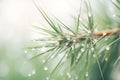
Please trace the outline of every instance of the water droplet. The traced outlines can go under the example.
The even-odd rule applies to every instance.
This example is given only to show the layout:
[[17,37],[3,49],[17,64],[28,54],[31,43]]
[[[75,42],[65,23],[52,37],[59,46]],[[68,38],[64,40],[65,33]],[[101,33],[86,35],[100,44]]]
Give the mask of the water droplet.
[[108,58],[105,58],[105,61],[108,61]]
[[94,42],[97,42],[99,40],[95,39],[94,38]]
[[33,74],[29,73],[28,76],[31,77],[32,75]]
[[49,80],[49,77],[46,77],[46,80]]
[[96,54],[93,54],[93,57],[96,58]]
[[88,16],[91,17],[92,17],[92,15],[89,11]]
[[33,76],[36,72],[34,69],[32,72]]
[[108,46],[104,49],[109,50],[110,50],[110,46],[109,48]]
[[99,40],[95,39],[93,41],[94,44],[98,42],[97,41]]
[[96,27],[94,30],[95,33],[99,31],[98,30]]
[[71,78],[71,74],[69,72],[66,74],[68,77],[69,78]]
[[78,59],[76,59],[75,61],[77,64],[78,60]]
[[83,21],[83,19],[81,18],[78,20]]
[[25,50],[24,53],[28,53],[29,52]]
[[108,39],[109,38],[105,38],[106,42]]
[[88,34],[92,33],[90,32],[92,31],[88,31]]
[[107,35],[107,33],[103,33],[103,36]]
[[78,41],[74,40],[72,41],[75,43]]
[[54,57],[54,55],[52,55],[51,58],[52,60]]
[[87,71],[85,75],[87,78],[89,76]]
[[84,47],[85,45],[84,44],[80,45]]
[[46,72],[48,69],[48,67],[45,66],[44,69]]
[[113,17],[116,17],[116,14],[113,14]]
[[43,47],[41,49],[42,52],[46,51],[46,49],[47,48]]
[[34,49],[36,48],[32,48],[32,51],[36,50]]
[[68,54],[66,54],[65,57],[68,57]]
[[91,50],[94,51],[94,48],[92,46]]
[[47,62],[45,61],[47,60],[42,60],[43,63]]
[[70,40],[70,37],[68,37],[67,40]]
[[77,57],[77,59],[79,59],[81,55],[81,53],[79,53]]
[[84,52],[85,51],[84,48],[81,48],[81,52]]
[[78,76],[76,76],[75,79],[78,80]]

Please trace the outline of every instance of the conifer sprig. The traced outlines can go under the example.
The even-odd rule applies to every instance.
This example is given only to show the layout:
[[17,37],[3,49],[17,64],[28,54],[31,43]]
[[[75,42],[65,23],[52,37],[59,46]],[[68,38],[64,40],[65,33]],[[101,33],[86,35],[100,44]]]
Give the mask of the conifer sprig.
[[[45,58],[44,64],[50,64],[52,60],[53,61],[57,59],[56,64],[50,73],[50,79],[56,79],[55,75],[58,75],[54,73],[62,72],[64,77],[64,80],[97,80],[107,80],[106,75],[107,71],[106,70],[110,71],[111,67],[114,64],[112,63],[117,63],[119,58],[118,57],[120,46],[120,36],[119,38],[120,33],[120,29],[111,29],[95,32],[94,28],[96,23],[95,22],[93,13],[91,5],[89,0],[84,1],[82,0],[82,2],[80,3],[84,4],[86,10],[87,10],[86,14],[86,18],[82,18],[82,11],[80,11],[80,12],[76,18],[75,17],[76,21],[75,31],[69,26],[68,26],[56,17],[55,18],[56,21],[53,20],[46,14],[47,13],[35,4],[36,7],[39,11],[50,27],[52,29],[41,28],[43,27],[33,26],[36,28],[42,30],[50,36],[51,37],[47,37],[40,39],[34,41],[36,41],[40,42],[39,46],[27,47],[30,49],[34,48],[35,49],[39,49],[40,47],[41,52],[38,52],[38,54],[33,56],[30,60],[40,56],[43,55],[47,55]],[[113,2],[118,9],[119,9],[120,0],[116,0],[116,2]],[[93,78],[97,72],[98,76],[98,78]],[[83,21],[79,20],[81,19],[85,21]],[[114,50],[114,47],[118,47],[116,48]],[[82,10],[81,7],[80,10]],[[114,52],[115,50],[115,54]],[[110,63],[110,67],[109,65]],[[95,67],[95,71],[94,69]]]

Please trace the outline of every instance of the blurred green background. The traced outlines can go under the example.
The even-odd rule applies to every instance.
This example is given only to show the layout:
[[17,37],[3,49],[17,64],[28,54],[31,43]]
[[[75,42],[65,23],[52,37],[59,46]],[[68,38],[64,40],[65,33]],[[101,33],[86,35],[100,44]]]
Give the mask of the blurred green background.
[[[30,40],[40,37],[42,37],[36,33],[32,28],[32,25],[35,24],[40,24],[44,22],[41,18],[41,17],[38,11],[35,7],[32,0],[0,0],[0,80],[46,80],[44,79],[48,80],[48,75],[49,71],[44,71],[44,67],[40,64],[42,64],[42,60],[37,59],[29,62],[26,62],[26,54],[30,53],[24,49],[26,47],[30,45],[31,45],[32,41]],[[48,12],[51,10],[51,13],[68,23],[71,21],[69,18],[69,17],[68,13],[72,13],[74,12],[70,10],[73,10],[78,7],[79,4],[78,3],[71,0],[67,1],[63,0],[56,0],[58,1],[53,0],[49,1],[50,0],[36,0],[36,4],[37,3],[43,6]],[[72,7],[74,9],[70,9],[71,4],[72,5],[74,5],[74,8]],[[64,9],[66,9],[66,11],[61,11]],[[47,7],[48,5],[49,7],[49,8]],[[67,16],[68,18],[66,18]],[[32,52],[31,50],[30,52]],[[54,7],[55,6],[57,7]]]

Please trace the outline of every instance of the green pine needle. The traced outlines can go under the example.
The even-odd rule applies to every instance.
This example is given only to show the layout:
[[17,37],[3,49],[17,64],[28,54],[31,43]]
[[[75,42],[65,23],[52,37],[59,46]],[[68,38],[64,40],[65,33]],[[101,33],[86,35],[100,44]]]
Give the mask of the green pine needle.
[[[60,20],[59,19],[55,17],[55,21],[49,17],[45,11],[37,5],[34,3],[36,7],[39,11],[43,17],[49,25],[52,30],[44,28],[38,27],[39,26],[34,26],[36,29],[41,30],[48,34],[49,34],[50,38],[43,38],[35,41],[41,42],[39,43],[41,44],[38,46],[28,47],[28,49],[32,49],[32,48],[41,50],[37,55],[33,56],[30,60],[34,59],[44,54],[45,55],[45,63],[43,64],[50,64],[57,58],[59,58],[57,62],[56,60],[56,64],[51,71],[49,77],[51,78],[49,79],[54,79],[56,80],[56,76],[58,76],[60,71],[61,73],[62,71],[65,80],[104,80],[108,80],[108,77],[106,77],[107,70],[108,70],[111,72],[109,65],[110,63],[112,66],[117,64],[120,60],[119,56],[115,56],[119,54],[120,56],[120,50],[119,52],[120,46],[119,44],[118,44],[116,50],[117,50],[114,57],[110,57],[113,56],[113,48],[117,46],[115,44],[120,43],[120,37],[117,35],[113,35],[113,34],[106,36],[108,35],[103,34],[103,36],[91,36],[94,32],[95,24],[96,24],[100,25],[95,21],[94,14],[93,16],[94,11],[91,6],[91,2],[88,0],[84,1],[81,1],[81,7],[84,3],[86,12],[82,12],[82,10],[80,6],[80,11],[78,15],[74,18],[75,20],[75,31],[69,26],[68,26]],[[116,7],[119,11],[120,9],[120,1],[118,0],[113,1],[113,3]],[[41,49],[44,47],[48,49],[44,51],[42,51]],[[86,15],[86,18],[82,17],[82,13]],[[96,72],[98,76],[97,77],[99,78],[95,78]],[[70,34],[66,33],[67,32],[63,30],[67,30]],[[50,43],[50,41],[53,41],[53,43]],[[83,20],[85,21],[81,21],[80,18]],[[44,43],[45,44],[42,44],[40,43]],[[58,56],[61,55],[60,57]],[[94,69],[95,67],[95,71]],[[76,78],[77,75],[77,79]]]

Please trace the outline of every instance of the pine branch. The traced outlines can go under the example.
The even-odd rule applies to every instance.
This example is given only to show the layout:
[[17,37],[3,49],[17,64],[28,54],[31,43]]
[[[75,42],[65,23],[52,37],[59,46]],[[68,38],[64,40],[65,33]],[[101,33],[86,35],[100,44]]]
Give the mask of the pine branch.
[[[75,31],[69,26],[68,26],[61,21],[55,17],[57,23],[46,14],[44,10],[35,4],[35,5],[46,21],[49,25],[51,29],[51,30],[49,29],[41,28],[37,26],[33,26],[36,27],[38,29],[42,30],[46,33],[49,34],[49,37],[40,39],[34,41],[40,41],[40,42],[39,46],[31,47],[28,48],[33,49],[31,48],[36,49],[40,48],[41,52],[38,51],[38,54],[32,57],[31,59],[38,57],[38,56],[46,54],[47,57],[45,57],[45,63],[52,63],[49,61],[54,60],[55,60],[59,58],[56,65],[50,74],[50,78],[55,78],[57,72],[61,70],[62,70],[61,65],[66,64],[70,65],[68,66],[63,66],[66,67],[70,68],[70,70],[68,74],[68,68],[65,73],[64,72],[63,70],[63,74],[66,74],[65,77],[68,76],[68,80],[74,80],[76,79],[74,78],[77,74],[78,79],[75,80],[79,80],[81,79],[84,80],[90,79],[91,80],[97,80],[95,79],[91,79],[91,74],[94,74],[94,72],[89,72],[93,69],[94,65],[97,69],[95,71],[97,70],[98,74],[100,73],[98,80],[108,80],[104,78],[105,76],[105,69],[107,68],[106,65],[109,67],[107,64],[112,62],[114,63],[112,54],[114,55],[119,53],[119,44],[118,44],[120,40],[119,35],[120,37],[120,29],[110,29],[96,32],[94,31],[95,25],[96,24],[94,18],[92,8],[90,2],[91,1],[85,1],[85,7],[87,10],[87,19],[84,21],[86,22],[78,20],[81,18],[81,10],[76,19],[77,22],[75,22],[76,26],[75,27]],[[114,48],[117,50],[112,50],[115,46],[118,48]],[[44,48],[45,46],[46,50],[44,52]],[[59,56],[60,53],[61,59]],[[97,62],[96,64],[93,62]],[[108,40],[104,39],[107,38]],[[97,40],[96,41],[96,42],[93,41]],[[115,54],[112,53],[115,52]],[[114,58],[117,59],[117,57]],[[110,37],[113,36],[115,37]],[[40,44],[43,43],[45,44]],[[106,64],[105,62],[106,60]],[[98,65],[98,69],[97,67]],[[79,68],[80,66],[80,70]]]

